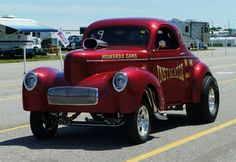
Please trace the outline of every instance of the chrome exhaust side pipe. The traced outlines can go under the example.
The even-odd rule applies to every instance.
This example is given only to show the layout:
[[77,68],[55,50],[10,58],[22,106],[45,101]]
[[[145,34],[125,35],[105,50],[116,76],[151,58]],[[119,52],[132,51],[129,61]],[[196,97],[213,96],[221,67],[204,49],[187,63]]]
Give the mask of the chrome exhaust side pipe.
[[145,92],[148,98],[148,100],[154,111],[154,115],[157,119],[162,120],[168,120],[167,115],[166,113],[159,111],[156,105],[156,103],[154,97],[156,95],[154,95],[152,90],[148,88],[148,89],[145,90]]
[[92,38],[88,38],[83,41],[83,45],[82,45],[84,49],[91,49],[104,48],[108,47],[107,41],[106,43],[105,41]]

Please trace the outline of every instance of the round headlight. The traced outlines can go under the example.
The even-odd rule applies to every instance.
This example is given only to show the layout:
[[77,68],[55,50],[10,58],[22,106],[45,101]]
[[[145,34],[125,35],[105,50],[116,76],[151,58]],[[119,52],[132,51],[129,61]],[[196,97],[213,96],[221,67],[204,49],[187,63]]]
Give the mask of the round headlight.
[[29,91],[33,90],[37,84],[38,80],[38,77],[36,73],[32,71],[28,73],[27,73],[24,79],[24,84],[25,88]]
[[113,81],[112,81],[114,89],[118,92],[120,92],[125,89],[126,86],[128,82],[128,78],[126,74],[122,72],[118,72],[118,74],[117,72],[113,78]]

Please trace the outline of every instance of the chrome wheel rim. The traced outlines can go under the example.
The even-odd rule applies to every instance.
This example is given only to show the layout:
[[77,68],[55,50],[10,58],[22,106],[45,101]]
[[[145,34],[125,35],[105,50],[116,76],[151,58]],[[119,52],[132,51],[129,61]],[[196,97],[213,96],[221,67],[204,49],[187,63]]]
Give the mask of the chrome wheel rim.
[[211,114],[214,114],[216,110],[215,101],[215,95],[214,91],[212,87],[210,87],[209,92],[208,100],[209,110]]
[[143,106],[139,109],[137,117],[137,126],[138,132],[140,136],[144,136],[148,133],[149,129],[149,113],[146,107],[147,106]]

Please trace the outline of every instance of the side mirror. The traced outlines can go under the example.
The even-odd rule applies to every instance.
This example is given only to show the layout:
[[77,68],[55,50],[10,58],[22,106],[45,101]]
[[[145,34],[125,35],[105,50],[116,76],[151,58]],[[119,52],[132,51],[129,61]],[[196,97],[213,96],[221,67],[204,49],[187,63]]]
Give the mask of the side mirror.
[[166,42],[164,40],[160,40],[159,42],[158,49],[162,49],[166,47]]
[[[153,49],[153,52],[157,52],[158,50],[166,48],[166,42],[164,40],[160,40],[156,46],[156,49]],[[157,47],[157,45],[158,45],[158,46]]]

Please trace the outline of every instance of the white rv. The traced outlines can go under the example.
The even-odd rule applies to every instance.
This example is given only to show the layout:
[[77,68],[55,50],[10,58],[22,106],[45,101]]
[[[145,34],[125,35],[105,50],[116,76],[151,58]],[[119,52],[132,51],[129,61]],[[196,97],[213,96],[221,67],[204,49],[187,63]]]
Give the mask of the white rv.
[[13,16],[4,16],[0,17],[0,54],[3,54],[11,56],[12,55],[22,54],[22,53],[24,47],[29,55],[35,54],[36,50],[41,48],[41,44],[40,33],[43,32],[57,32],[57,30],[40,25],[35,21],[30,19],[24,19],[16,18]]
[[209,27],[209,23],[207,22],[200,22],[192,20],[181,21],[177,19],[173,19],[169,21],[174,24],[178,27],[182,34],[186,45],[187,45],[188,48],[196,48],[198,43],[198,46],[201,48],[207,48],[208,45],[210,41]]

